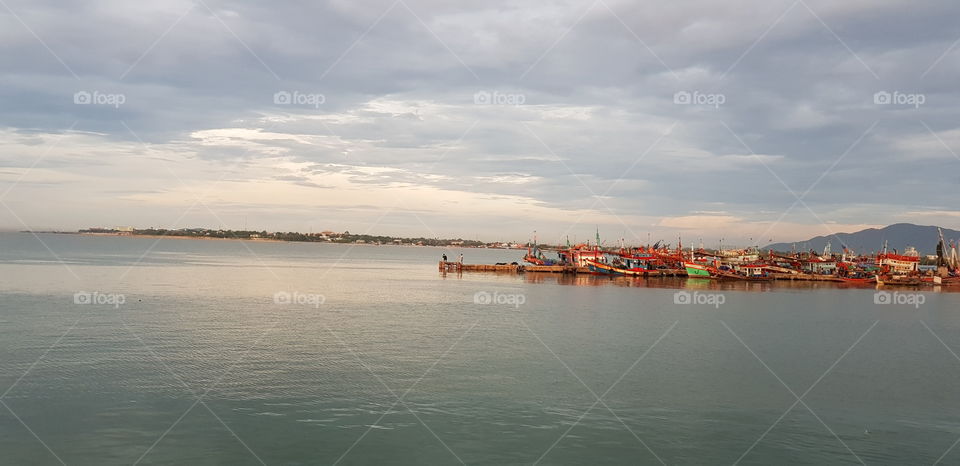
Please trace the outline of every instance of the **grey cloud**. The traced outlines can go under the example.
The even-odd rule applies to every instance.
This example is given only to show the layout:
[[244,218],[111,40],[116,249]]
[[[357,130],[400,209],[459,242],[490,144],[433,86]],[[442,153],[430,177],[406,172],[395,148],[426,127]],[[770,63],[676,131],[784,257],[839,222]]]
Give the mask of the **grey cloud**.
[[[101,133],[115,143],[173,145],[239,169],[278,152],[311,165],[312,174],[345,173],[356,183],[380,186],[408,183],[500,196],[517,194],[551,207],[604,209],[592,196],[610,190],[604,203],[624,215],[683,215],[720,202],[729,211],[756,221],[774,219],[796,199],[761,163],[748,163],[752,152],[771,157],[768,168],[799,194],[830,170],[804,200],[819,213],[846,223],[885,222],[895,214],[931,206],[950,210],[959,160],[905,152],[893,142],[912,137],[933,137],[922,123],[937,131],[955,130],[960,96],[954,83],[957,72],[956,2],[806,2],[817,16],[800,3],[766,32],[792,2],[717,2],[645,3],[608,1],[583,14],[590,2],[450,2],[429,0],[400,3],[381,18],[392,2],[292,2],[264,4],[217,1],[206,5],[181,2],[156,6],[121,3],[8,2],[12,8],[79,77],[75,77],[14,18],[1,14],[4,72],[0,79],[0,125],[20,131],[19,145],[38,146],[47,141],[40,134],[62,131],[77,121],[77,129]],[[219,128],[246,128],[290,135],[289,139],[242,138],[243,145],[200,145],[191,133]],[[919,108],[873,103],[875,92],[923,93],[927,101]],[[475,105],[475,92],[521,93],[526,101],[521,107]],[[119,107],[73,103],[74,92],[122,93],[127,101]],[[723,94],[725,101],[720,107],[674,104],[676,91]],[[110,159],[81,160],[53,155],[38,167],[68,170],[111,164]],[[324,94],[320,107],[274,104],[277,91]],[[0,157],[2,167],[24,167],[33,163],[11,152]],[[314,187],[327,186],[294,173],[275,179]],[[587,117],[551,116],[548,110],[585,109]],[[673,132],[634,165],[662,131],[675,123]],[[528,178],[524,184],[491,182],[506,173]],[[877,126],[832,169],[834,163],[874,122]],[[375,107],[376,102],[405,102],[411,106],[394,110]],[[376,175],[349,166],[393,168]]]

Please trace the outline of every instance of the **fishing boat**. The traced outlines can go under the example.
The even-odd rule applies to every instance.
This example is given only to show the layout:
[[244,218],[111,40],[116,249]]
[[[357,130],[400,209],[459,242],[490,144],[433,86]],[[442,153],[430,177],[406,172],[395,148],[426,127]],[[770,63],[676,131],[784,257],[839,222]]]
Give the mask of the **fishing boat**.
[[524,261],[533,265],[557,265],[560,261],[546,258],[538,245],[534,243],[534,244],[528,247],[526,255],[523,258]]
[[844,283],[853,284],[872,284],[877,283],[876,276],[872,276],[868,277],[839,277],[840,281]]
[[898,254],[896,250],[892,253],[887,252],[887,245],[885,244],[882,252],[877,255],[876,264],[880,269],[884,273],[903,275],[913,274],[918,272],[919,260],[919,255],[915,249],[911,247],[906,250],[903,254]]
[[895,276],[885,276],[878,274],[875,278],[876,284],[881,285],[911,286],[920,286],[924,284],[923,280],[919,277],[915,276],[905,276],[901,275]]
[[613,267],[598,260],[589,259],[584,262],[592,274],[600,275],[618,275],[617,271]]
[[722,279],[734,280],[751,281],[772,281],[773,277],[768,275],[746,275],[735,273],[720,271],[715,278]]
[[573,265],[581,267],[589,267],[589,262],[594,261],[599,261],[603,256],[603,252],[586,244],[579,244],[561,252],[561,255],[564,259],[564,261]]
[[923,277],[922,279],[923,283],[930,285],[939,286],[955,286],[960,285],[960,277],[945,277],[934,276],[930,277]]
[[906,250],[903,254],[899,254],[895,249],[893,253],[888,253],[886,241],[882,250],[876,257],[876,264],[879,270],[875,279],[878,285],[918,286],[923,284],[923,280],[918,276],[919,270],[919,255],[915,249],[911,247]]
[[721,266],[716,269],[711,271],[717,279],[752,281],[769,281],[773,279],[772,275],[765,273],[762,266],[758,264],[753,264],[740,268],[732,268],[728,266]]
[[687,261],[683,261],[683,265],[686,270],[688,277],[693,278],[714,278],[716,274],[712,274],[710,268],[705,265],[694,262]]
[[591,272],[600,275],[613,275],[626,276],[641,277],[643,276],[648,272],[644,269],[632,269],[605,263],[598,260],[591,259],[586,261],[587,266]]

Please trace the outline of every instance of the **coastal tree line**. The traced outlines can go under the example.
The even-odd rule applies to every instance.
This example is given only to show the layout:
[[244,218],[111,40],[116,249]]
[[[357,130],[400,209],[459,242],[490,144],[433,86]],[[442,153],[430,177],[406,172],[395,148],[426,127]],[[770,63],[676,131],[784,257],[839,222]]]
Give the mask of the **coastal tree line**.
[[79,231],[83,233],[126,234],[148,236],[166,236],[183,237],[256,240],[261,239],[297,242],[367,243],[374,244],[406,244],[430,246],[453,246],[476,247],[485,246],[489,244],[475,240],[430,238],[418,237],[413,238],[363,234],[352,234],[348,231],[340,233],[335,232],[313,233],[291,232],[275,232],[248,230],[232,230],[193,228],[189,229],[169,229],[155,228],[122,230],[102,228],[92,228]]

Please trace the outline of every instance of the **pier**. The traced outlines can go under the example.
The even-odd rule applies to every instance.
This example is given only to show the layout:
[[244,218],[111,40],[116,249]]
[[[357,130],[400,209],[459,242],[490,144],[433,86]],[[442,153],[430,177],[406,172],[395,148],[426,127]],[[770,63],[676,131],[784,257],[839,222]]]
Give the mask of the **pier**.
[[804,273],[770,273],[769,275],[775,280],[807,281],[820,281],[843,282],[843,279],[829,275],[820,275]]
[[458,262],[446,261],[439,261],[439,271],[444,272],[492,272],[515,273],[562,273],[567,274],[586,273],[590,273],[589,268],[569,265],[533,265],[511,264],[466,264]]
[[[588,267],[572,265],[539,265],[507,264],[466,264],[458,262],[448,261],[440,261],[438,268],[440,272],[489,272],[512,273],[550,273],[573,274],[593,274]],[[686,273],[684,270],[672,269],[660,269],[658,270],[652,270],[644,274],[644,276],[652,277],[663,276],[673,276],[686,277]]]
[[461,272],[465,271],[472,272],[499,272],[518,273],[523,272],[523,265],[499,264],[495,265],[489,264],[465,264],[460,262],[450,261],[439,261],[439,270],[442,272]]

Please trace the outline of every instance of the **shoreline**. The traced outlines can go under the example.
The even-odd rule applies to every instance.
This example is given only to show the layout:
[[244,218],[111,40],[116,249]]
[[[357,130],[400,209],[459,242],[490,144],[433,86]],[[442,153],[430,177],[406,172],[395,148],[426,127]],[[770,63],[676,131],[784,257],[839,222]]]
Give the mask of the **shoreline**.
[[295,241],[267,238],[231,238],[173,235],[148,235],[125,233],[68,232],[41,231],[32,233],[43,234],[74,235],[104,237],[149,238],[158,238],[182,240],[217,241],[243,241],[269,243],[325,244],[340,245],[365,246],[383,246],[406,247],[436,248],[445,249],[470,249],[507,250],[525,250],[525,248],[481,248],[461,245],[453,246],[427,245],[385,243],[380,244],[372,243],[337,242],[323,241]]
[[43,232],[41,233],[60,234],[73,234],[83,236],[110,237],[145,238],[155,238],[185,240],[216,241],[240,241],[263,242],[275,242],[279,243],[294,242],[272,239],[231,238],[209,237],[174,235],[145,235],[121,233],[100,233],[78,232],[74,233],[62,232]]

